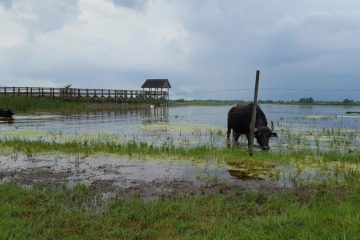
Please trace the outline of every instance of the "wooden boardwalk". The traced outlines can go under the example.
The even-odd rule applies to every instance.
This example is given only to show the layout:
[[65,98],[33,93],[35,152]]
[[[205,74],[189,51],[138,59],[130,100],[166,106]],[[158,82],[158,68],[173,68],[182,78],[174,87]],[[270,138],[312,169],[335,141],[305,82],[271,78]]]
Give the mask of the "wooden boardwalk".
[[33,97],[60,98],[65,100],[74,101],[90,101],[109,102],[128,103],[135,102],[139,103],[143,102],[162,101],[167,101],[169,97],[168,91],[154,91],[132,90],[101,89],[70,88],[56,88],[34,87],[0,87],[0,96],[14,96]]

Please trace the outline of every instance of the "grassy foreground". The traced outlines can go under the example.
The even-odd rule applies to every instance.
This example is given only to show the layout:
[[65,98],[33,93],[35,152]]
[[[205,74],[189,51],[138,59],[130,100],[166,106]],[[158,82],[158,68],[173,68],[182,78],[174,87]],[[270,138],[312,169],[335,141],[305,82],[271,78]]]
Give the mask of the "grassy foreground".
[[175,196],[168,198],[159,198],[153,201],[147,201],[137,198],[120,199],[116,200],[101,213],[95,209],[102,207],[95,204],[95,193],[90,189],[80,185],[71,190],[37,187],[25,190],[11,184],[0,184],[0,239],[358,239],[360,235],[359,231],[360,221],[360,191],[359,176],[354,176],[353,180],[348,180],[352,186],[339,186],[335,184],[326,184],[295,189],[291,191],[271,193],[237,191],[231,194],[222,193],[209,195]]
[[[218,193],[208,194],[174,195],[170,197],[160,197],[151,201],[136,197],[112,200],[110,204],[102,199],[93,189],[80,185],[72,189],[35,186],[29,189],[24,189],[12,184],[0,184],[0,239],[358,239],[360,222],[360,175],[358,171],[349,170],[344,172],[342,180],[331,179],[317,183],[300,182],[290,190],[267,189],[254,192],[237,188],[230,190],[226,186]],[[112,154],[134,156],[147,156],[204,161],[215,158],[231,164],[240,164],[244,162],[268,162],[275,164],[298,162],[307,165],[307,161],[322,161],[328,163],[351,163],[358,166],[360,159],[360,151],[346,153],[313,151],[257,152],[249,159],[246,149],[232,148],[216,148],[205,146],[188,148],[166,145],[157,147],[139,142],[118,143],[95,141],[68,141],[63,143],[38,140],[34,141],[19,139],[1,139],[0,148],[4,151],[22,152],[28,155],[55,152],[75,154]]]

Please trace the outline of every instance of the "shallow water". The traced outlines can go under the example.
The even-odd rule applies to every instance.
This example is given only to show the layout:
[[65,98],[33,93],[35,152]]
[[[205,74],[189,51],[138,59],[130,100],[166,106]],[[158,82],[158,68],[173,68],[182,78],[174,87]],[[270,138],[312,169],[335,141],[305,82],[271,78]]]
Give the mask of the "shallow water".
[[[94,111],[62,114],[64,113],[51,114],[47,113],[22,115],[18,113],[12,123],[3,122],[0,126],[0,133],[2,138],[19,138],[58,141],[97,139],[116,142],[139,141],[159,146],[168,144],[189,147],[204,145],[219,147],[224,147],[227,143],[225,139],[227,113],[231,106],[187,106],[185,107],[158,107],[124,108],[113,111]],[[300,106],[264,104],[260,106],[269,120],[275,122],[275,130],[280,138],[272,138],[270,144],[277,149],[319,148],[324,149],[352,149],[360,147],[360,115],[347,115],[346,111],[360,111],[360,107],[328,106]],[[240,141],[245,145],[246,139],[243,135]]]
[[359,172],[358,166],[347,164],[340,166],[335,164],[318,162],[298,163],[277,166],[267,163],[260,164],[256,163],[235,166],[220,164],[216,161],[210,161],[199,164],[189,161],[177,161],[166,159],[153,159],[143,160],[136,158],[108,156],[91,156],[55,154],[47,154],[32,156],[18,153],[0,154],[0,182],[12,182],[19,183],[25,186],[31,186],[35,184],[63,186],[73,186],[77,184],[84,184],[96,187],[100,192],[117,192],[121,191],[130,194],[135,190],[142,194],[149,195],[159,195],[166,189],[171,192],[188,188],[195,189],[209,186],[209,184],[220,184],[235,185],[244,188],[258,188],[262,187],[279,188],[290,188],[299,183],[320,182],[331,179],[339,181],[343,179],[347,171]]
[[139,194],[146,197],[167,193],[176,192],[186,192],[209,186],[209,184],[239,184],[237,186],[253,188],[267,183],[254,178],[250,178],[240,181],[231,175],[227,168],[218,167],[212,163],[197,165],[189,161],[153,160],[155,159],[144,161],[125,157],[91,156],[87,157],[70,155],[49,155],[27,156],[23,154],[13,154],[0,155],[0,182],[13,182],[21,184],[23,186],[33,186],[34,184],[71,187],[77,184],[83,184],[94,187],[99,191],[105,193],[120,193],[126,195]]
[[[298,183],[319,182],[329,179],[341,180],[348,169],[359,171],[360,167],[349,164],[342,166],[333,163],[312,162],[292,163],[285,166],[244,166],[237,162],[237,166],[224,165],[212,160],[205,162],[200,165],[190,161],[173,161],[169,159],[155,159],[149,160],[126,157],[67,155],[61,153],[29,156],[17,153],[4,154],[0,155],[0,182],[17,182],[26,186],[41,184],[71,186],[82,183],[93,186],[100,191],[123,194],[138,194],[146,196],[157,196],[165,193],[187,191],[194,188],[209,189],[209,184],[225,183],[243,187],[258,188],[263,186],[272,187],[292,187]],[[97,111],[49,114],[49,113],[17,115],[12,123],[0,122],[0,138],[7,139],[15,138],[58,142],[91,140],[120,143],[132,141],[143,142],[154,145],[171,145],[189,147],[204,145],[226,148],[229,143],[226,139],[226,125],[227,113],[231,106],[204,107],[200,106],[188,106],[186,107],[159,107],[125,108],[114,111]],[[270,144],[274,150],[327,149],[344,151],[358,150],[360,146],[360,115],[345,115],[346,111],[360,111],[360,107],[261,105],[269,121],[273,121],[279,137],[271,139]],[[246,148],[246,139],[242,136],[240,145],[234,145]]]

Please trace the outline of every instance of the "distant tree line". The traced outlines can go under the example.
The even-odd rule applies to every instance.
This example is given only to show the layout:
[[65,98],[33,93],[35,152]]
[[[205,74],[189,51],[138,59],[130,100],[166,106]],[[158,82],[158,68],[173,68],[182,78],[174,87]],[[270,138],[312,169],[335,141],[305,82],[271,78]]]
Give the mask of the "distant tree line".
[[343,103],[349,104],[354,103],[354,100],[348,99],[347,98],[343,100]]
[[293,100],[289,101],[279,100],[276,101],[272,100],[259,100],[259,103],[278,103],[283,104],[290,103],[297,104],[295,103],[306,104],[317,104],[336,103],[341,104],[339,103],[346,104],[358,104],[360,103],[359,101],[355,101],[347,98],[342,101],[319,101],[315,100],[311,97],[304,97],[297,100]]
[[[322,101],[316,100],[312,97],[304,97],[297,100],[292,100],[288,101],[280,100],[260,100],[259,99],[258,104],[265,103],[272,104],[270,103],[279,104],[360,104],[360,101],[355,101],[351,99],[347,99],[347,98],[342,101]],[[179,103],[191,103],[195,102],[200,103],[209,103],[236,104],[245,104],[250,103],[253,101],[235,100],[216,100],[212,99],[202,100],[198,99],[192,100],[187,100],[183,98],[179,99],[173,100],[170,102]]]
[[306,98],[300,98],[298,102],[301,103],[307,103],[311,104],[315,102],[315,100],[311,97],[306,97],[308,98],[304,97]]

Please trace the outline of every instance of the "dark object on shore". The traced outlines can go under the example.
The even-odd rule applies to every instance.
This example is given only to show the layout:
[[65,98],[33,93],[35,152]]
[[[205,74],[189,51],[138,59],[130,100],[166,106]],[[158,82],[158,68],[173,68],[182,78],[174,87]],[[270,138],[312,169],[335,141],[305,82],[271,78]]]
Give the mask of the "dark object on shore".
[[0,108],[0,118],[13,118],[11,117],[15,114],[11,109],[7,108]]
[[[228,140],[232,129],[234,140],[237,142],[241,134],[246,134],[248,141],[248,145],[250,145],[250,128],[251,118],[253,109],[253,105],[252,103],[245,106],[238,105],[231,108],[228,113],[227,124],[228,131],[227,132],[227,138]],[[271,129],[268,127],[267,120],[263,112],[257,104],[256,112],[257,112],[256,116],[255,127],[255,137],[262,150],[270,150],[269,143],[269,137],[277,137],[277,135],[274,131],[273,124],[271,124]]]
[[347,111],[346,114],[355,114],[360,115],[360,111]]

